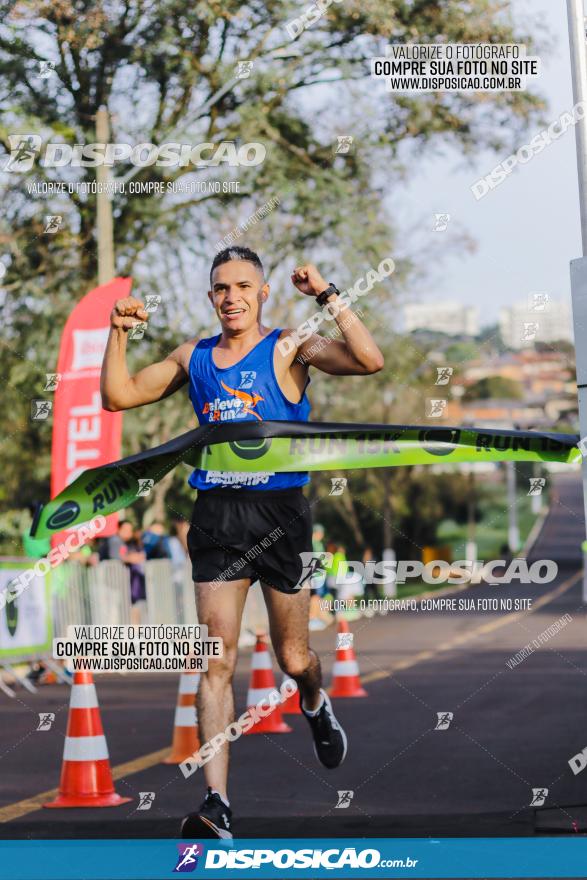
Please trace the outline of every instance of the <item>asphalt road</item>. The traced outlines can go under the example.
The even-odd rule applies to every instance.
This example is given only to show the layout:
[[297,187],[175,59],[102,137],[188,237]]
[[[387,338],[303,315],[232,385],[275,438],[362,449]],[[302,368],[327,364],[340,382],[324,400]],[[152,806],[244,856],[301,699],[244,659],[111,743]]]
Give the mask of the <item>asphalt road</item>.
[[[573,834],[587,829],[587,772],[572,774],[568,761],[587,746],[587,699],[585,611],[581,601],[580,546],[584,530],[579,475],[557,477],[557,495],[530,557],[557,560],[559,576],[549,584],[480,585],[454,594],[457,599],[532,599],[531,611],[508,611],[398,612],[354,623],[355,645],[369,698],[335,701],[335,709],[350,738],[346,763],[336,771],[326,771],[315,760],[304,718],[288,715],[293,734],[244,736],[233,747],[230,795],[235,818],[235,835],[246,837],[528,836],[547,830]],[[186,781],[176,767],[163,765],[156,753],[170,745],[177,688],[176,676],[98,676],[97,687],[112,765],[116,768],[139,759],[134,765],[117,770],[116,790],[134,801],[113,810],[42,810],[36,801],[22,803],[58,785],[70,690],[65,686],[44,687],[34,696],[20,690],[14,701],[0,693],[0,835],[4,838],[177,837],[180,818],[197,806],[205,789],[199,772]],[[564,628],[511,669],[508,660],[566,614]],[[332,628],[311,638],[323,661],[327,683],[334,654],[335,633]],[[244,711],[251,651],[243,651],[236,680],[237,711]],[[55,712],[57,718],[50,732],[37,732],[38,712]],[[549,789],[543,809],[530,808],[533,788]],[[137,811],[139,791],[156,793],[151,810]],[[448,730],[435,730],[438,712],[454,713]],[[354,792],[349,808],[336,808],[339,790]]]

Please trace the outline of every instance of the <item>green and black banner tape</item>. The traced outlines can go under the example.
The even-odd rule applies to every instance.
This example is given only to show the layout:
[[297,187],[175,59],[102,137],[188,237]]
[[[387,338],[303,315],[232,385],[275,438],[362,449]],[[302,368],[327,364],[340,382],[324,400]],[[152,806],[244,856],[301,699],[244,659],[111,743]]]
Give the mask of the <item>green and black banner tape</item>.
[[475,428],[330,423],[312,422],[265,421],[205,425],[182,435],[160,446],[84,472],[37,513],[31,531],[33,537],[44,538],[88,522],[98,515],[106,516],[130,505],[180,463],[208,471],[231,472],[236,474],[342,470],[447,463],[515,461],[572,463],[581,460],[578,435]]

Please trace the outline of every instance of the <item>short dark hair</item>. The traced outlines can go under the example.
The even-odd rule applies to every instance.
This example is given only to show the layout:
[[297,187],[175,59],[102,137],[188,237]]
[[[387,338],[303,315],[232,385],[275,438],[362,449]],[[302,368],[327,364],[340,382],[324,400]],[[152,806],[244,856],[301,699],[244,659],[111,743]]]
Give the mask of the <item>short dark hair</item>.
[[218,266],[231,261],[241,260],[253,263],[259,270],[264,278],[264,271],[262,263],[257,253],[246,247],[229,247],[217,253],[213,260],[210,272],[210,284],[212,287],[212,276],[214,269]]

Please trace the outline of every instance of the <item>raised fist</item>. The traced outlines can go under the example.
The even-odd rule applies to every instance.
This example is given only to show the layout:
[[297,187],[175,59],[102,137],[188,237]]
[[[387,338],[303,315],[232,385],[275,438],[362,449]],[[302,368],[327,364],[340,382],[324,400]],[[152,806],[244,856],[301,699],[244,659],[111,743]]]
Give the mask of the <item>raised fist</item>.
[[324,280],[319,271],[313,264],[307,264],[295,268],[291,276],[292,283],[298,290],[306,295],[316,296],[328,287],[328,283]]
[[149,314],[145,309],[143,301],[130,296],[117,301],[111,314],[111,327],[118,328],[127,331],[140,324],[148,321]]

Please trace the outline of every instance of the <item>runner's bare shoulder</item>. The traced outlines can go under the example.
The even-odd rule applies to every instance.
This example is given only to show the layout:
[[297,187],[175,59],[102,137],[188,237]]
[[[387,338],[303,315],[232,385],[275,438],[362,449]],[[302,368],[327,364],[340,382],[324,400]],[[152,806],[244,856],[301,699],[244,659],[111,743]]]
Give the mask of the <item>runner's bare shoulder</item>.
[[194,338],[183,343],[174,350],[168,355],[168,359],[175,361],[181,365],[187,376],[189,373],[189,365],[192,354],[198,342],[198,338]]
[[299,342],[297,338],[296,330],[286,328],[281,331],[279,338],[275,347],[276,356],[280,356],[287,364],[291,364],[296,358],[299,346]]

